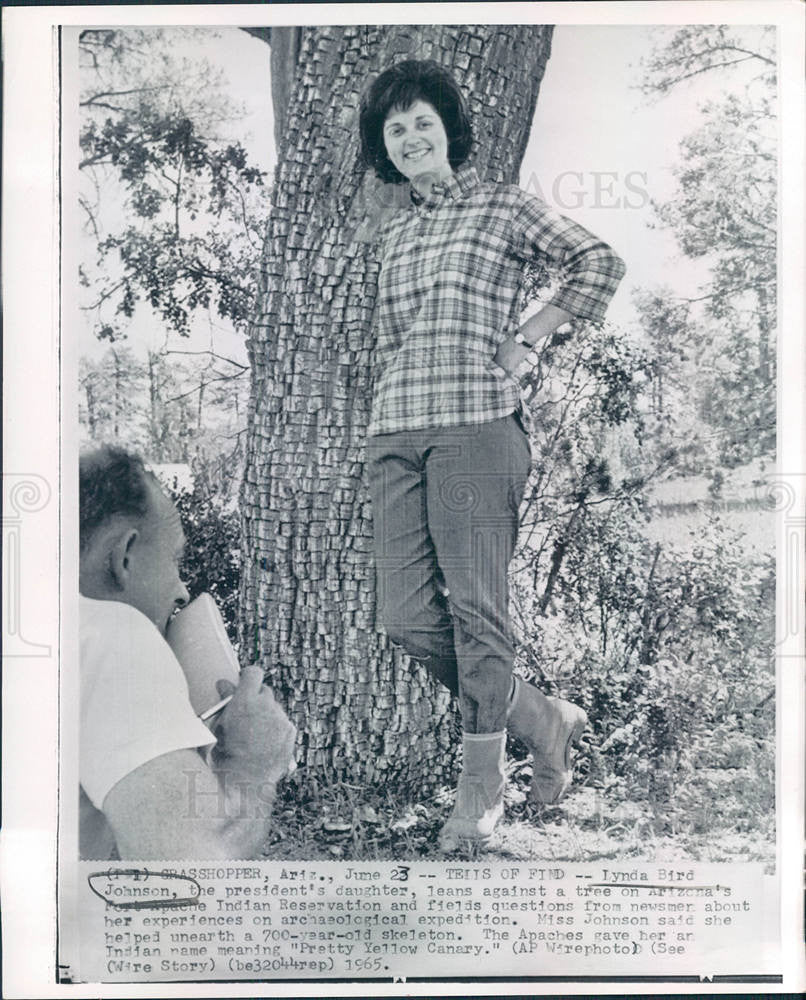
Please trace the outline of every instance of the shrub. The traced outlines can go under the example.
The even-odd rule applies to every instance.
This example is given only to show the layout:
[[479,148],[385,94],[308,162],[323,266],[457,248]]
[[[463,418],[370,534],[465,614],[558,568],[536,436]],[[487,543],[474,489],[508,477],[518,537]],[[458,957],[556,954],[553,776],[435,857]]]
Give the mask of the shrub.
[[192,599],[205,591],[213,596],[221,612],[230,640],[236,643],[240,568],[240,533],[238,510],[227,510],[221,501],[197,482],[192,491],[174,489],[170,491],[179,512],[187,540],[184,563],[184,578]]
[[569,540],[550,615],[540,615],[527,584],[515,583],[515,603],[520,610],[519,669],[544,687],[580,703],[589,713],[592,735],[581,765],[588,781],[618,799],[647,803],[659,829],[706,831],[716,822],[740,830],[769,829],[774,813],[774,680],[772,661],[774,635],[773,560],[751,560],[738,535],[714,516],[682,548],[662,550],[642,536],[636,510],[588,511]]

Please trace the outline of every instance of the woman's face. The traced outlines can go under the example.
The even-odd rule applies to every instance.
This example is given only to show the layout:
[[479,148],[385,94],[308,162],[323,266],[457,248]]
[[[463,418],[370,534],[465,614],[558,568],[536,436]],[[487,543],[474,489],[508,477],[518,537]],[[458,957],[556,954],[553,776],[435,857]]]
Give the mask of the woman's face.
[[393,165],[410,181],[427,176],[432,184],[446,179],[453,173],[448,161],[448,139],[442,120],[432,104],[419,99],[406,110],[391,109],[382,128],[386,151]]

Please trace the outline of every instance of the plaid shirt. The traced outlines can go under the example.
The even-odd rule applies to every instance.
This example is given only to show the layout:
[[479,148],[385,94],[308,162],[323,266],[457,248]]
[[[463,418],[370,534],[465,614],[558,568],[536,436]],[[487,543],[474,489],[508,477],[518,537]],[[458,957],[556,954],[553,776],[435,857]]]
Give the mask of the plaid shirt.
[[412,206],[394,215],[381,229],[381,268],[376,309],[377,374],[369,434],[484,422],[508,415],[521,405],[517,381],[492,361],[499,344],[518,331],[523,304],[524,265],[533,260],[562,268],[563,280],[550,302],[575,316],[596,323],[601,322],[608,303],[625,271],[622,260],[605,244],[577,224],[551,211],[545,203],[514,186],[480,182],[475,168],[464,164],[445,183],[436,185],[425,200],[412,190]]

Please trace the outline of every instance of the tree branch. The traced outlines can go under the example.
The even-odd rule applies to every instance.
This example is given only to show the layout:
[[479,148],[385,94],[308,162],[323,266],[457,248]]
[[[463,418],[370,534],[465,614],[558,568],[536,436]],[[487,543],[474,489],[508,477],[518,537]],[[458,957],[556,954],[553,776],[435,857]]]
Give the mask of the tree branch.
[[667,91],[676,84],[712,70],[738,64],[747,61],[752,57],[748,56],[742,58],[709,65],[678,76],[658,84],[649,85],[649,90],[656,90]]
[[79,196],[79,203],[86,213],[96,241],[100,242],[101,237],[95,217],[95,216],[88,202],[83,196]]
[[[706,58],[714,53],[721,52],[740,52],[748,58],[755,58],[774,66],[776,65],[775,60],[749,49],[729,43],[720,43],[695,52],[684,53],[678,56],[669,55],[662,61],[658,58],[655,62],[650,64],[650,70],[657,72],[671,66],[694,62],[696,60]],[[718,68],[721,64],[714,63],[708,68]]]
[[89,305],[81,307],[85,311],[91,311],[98,308],[121,288],[126,286],[128,282],[126,278],[123,278],[116,283],[110,288],[103,292],[95,302]]
[[248,370],[249,366],[240,363],[226,356],[222,356],[211,350],[194,351],[174,349],[169,349],[164,354],[175,354],[195,356],[205,355],[233,365],[244,371]]
[[[98,98],[111,97],[126,96],[134,94],[151,92],[168,89],[168,85],[157,85],[149,87],[141,87],[124,90],[112,90],[99,92],[79,102],[79,107],[87,107],[99,104]],[[120,111],[125,109],[116,109]]]
[[268,45],[271,45],[272,27],[247,27],[241,26],[241,30],[248,34],[261,40]]
[[235,374],[227,375],[221,375],[208,380],[202,380],[198,386],[179,394],[164,401],[165,405],[176,402],[193,395],[198,392],[202,392],[206,387],[220,381],[231,381],[241,378],[244,373],[243,371]]

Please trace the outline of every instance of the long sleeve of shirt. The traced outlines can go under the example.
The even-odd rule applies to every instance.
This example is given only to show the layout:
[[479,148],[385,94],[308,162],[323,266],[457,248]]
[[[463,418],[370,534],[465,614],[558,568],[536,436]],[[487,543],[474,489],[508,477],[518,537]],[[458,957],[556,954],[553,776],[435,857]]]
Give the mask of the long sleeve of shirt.
[[518,188],[512,188],[516,207],[513,216],[513,250],[526,260],[543,257],[549,265],[559,267],[562,273],[561,285],[551,299],[551,304],[592,323],[602,323],[608,305],[625,273],[624,261],[605,243],[582,226],[555,211],[538,198],[532,197]]
[[512,224],[514,252],[526,260],[545,258],[548,263],[562,269],[562,280],[560,286],[549,302],[564,309],[576,317],[594,323],[602,323],[609,302],[625,273],[625,266],[621,258],[606,244],[582,226],[550,209],[544,202],[516,188],[510,188],[514,201]]

